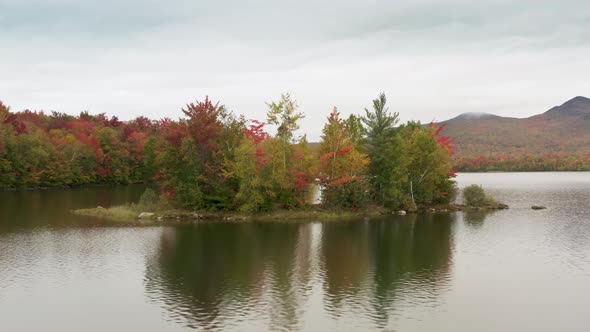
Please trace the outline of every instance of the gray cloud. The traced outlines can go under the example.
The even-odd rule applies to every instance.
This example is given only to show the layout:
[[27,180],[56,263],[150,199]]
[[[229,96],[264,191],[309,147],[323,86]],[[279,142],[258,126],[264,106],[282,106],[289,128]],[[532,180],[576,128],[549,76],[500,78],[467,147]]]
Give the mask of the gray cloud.
[[336,105],[344,114],[361,112],[380,91],[387,92],[393,110],[399,111],[405,120],[442,120],[466,111],[484,111],[513,116],[526,116],[541,112],[576,95],[587,94],[590,84],[586,78],[590,72],[590,3],[576,1],[510,0],[469,1],[465,0],[363,1],[160,1],[0,0],[0,98],[15,109],[32,108],[76,113],[82,110],[120,115],[126,119],[139,115],[179,117],[182,104],[207,95],[220,100],[230,108],[251,118],[264,118],[266,101],[278,98],[281,92],[289,91],[296,96],[307,116],[303,127],[313,139],[318,139],[325,116]]

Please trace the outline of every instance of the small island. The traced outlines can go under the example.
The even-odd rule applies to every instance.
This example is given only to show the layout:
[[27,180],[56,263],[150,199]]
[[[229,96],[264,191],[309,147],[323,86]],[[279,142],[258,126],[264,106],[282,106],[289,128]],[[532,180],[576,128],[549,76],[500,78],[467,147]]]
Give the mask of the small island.
[[[466,188],[466,204],[453,204],[458,193],[452,159],[454,148],[449,137],[442,135],[442,127],[411,121],[400,125],[398,113],[388,111],[386,96],[382,92],[361,115],[352,114],[344,119],[336,107],[328,114],[319,143],[309,144],[306,136],[296,137],[300,121],[304,116],[295,100],[288,94],[283,94],[278,101],[269,103],[266,122],[247,121],[208,99],[187,105],[183,112],[187,117],[176,122],[160,122],[151,131],[152,135],[144,145],[146,160],[140,167],[147,183],[156,190],[148,189],[139,203],[113,207],[76,210],[76,214],[115,220],[193,220],[212,219],[235,220],[272,220],[331,219],[388,214],[425,213],[506,208],[481,192]],[[265,131],[266,124],[276,127],[276,134],[272,135]],[[112,142],[114,137],[106,137],[105,143]]]
[[[5,120],[0,128],[7,153],[0,162],[4,170],[0,178],[0,188],[15,188],[81,186],[91,184],[116,184],[144,183],[150,188],[139,203],[113,207],[76,210],[76,214],[115,220],[147,220],[189,219],[264,220],[329,219],[387,214],[458,211],[478,209],[498,209],[507,207],[488,198],[467,200],[465,205],[453,203],[458,193],[453,162],[454,147],[450,138],[442,134],[443,126],[410,121],[400,124],[399,113],[389,111],[385,94],[381,93],[363,113],[343,117],[335,106],[328,114],[318,143],[309,143],[306,135],[300,133],[300,122],[305,116],[295,99],[288,92],[275,101],[267,103],[266,121],[250,120],[207,98],[188,104],[182,110],[184,117],[177,120],[166,119],[155,121],[142,117],[126,122],[100,114],[96,116],[83,112],[77,117],[54,112],[50,115],[42,112],[11,113],[8,107],[0,103],[0,114]],[[14,151],[33,151],[38,154],[18,157]],[[267,126],[271,126],[273,133],[266,131]]]
[[[103,219],[121,223],[149,225],[209,221],[243,222],[248,221],[282,221],[286,222],[303,221],[338,220],[394,214],[405,215],[409,212],[403,210],[393,210],[374,205],[361,210],[332,210],[324,208],[320,205],[310,206],[289,210],[280,210],[252,213],[248,213],[236,211],[194,211],[183,209],[176,209],[169,205],[151,189],[146,189],[138,204],[128,204],[107,208],[101,207],[73,210],[73,214]],[[482,187],[477,185],[470,185],[462,190],[465,205],[455,203],[421,206],[408,213],[433,213],[487,211],[509,209],[508,205],[496,202],[492,197],[486,195]]]

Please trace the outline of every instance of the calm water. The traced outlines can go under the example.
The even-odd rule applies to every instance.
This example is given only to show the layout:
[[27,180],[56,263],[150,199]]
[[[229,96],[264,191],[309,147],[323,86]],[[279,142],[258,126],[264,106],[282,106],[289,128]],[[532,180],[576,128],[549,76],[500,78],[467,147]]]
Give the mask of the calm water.
[[[590,173],[507,173],[501,174],[460,174],[460,186],[474,183],[481,184],[500,200],[510,205],[512,209],[495,213],[443,214],[427,216],[401,216],[346,222],[287,224],[202,224],[168,227],[119,227],[95,220],[72,216],[67,212],[73,208],[111,205],[137,200],[143,188],[135,187],[0,193],[0,331],[266,331],[372,331],[589,331],[590,320]],[[548,210],[532,211],[531,204],[547,205]]]

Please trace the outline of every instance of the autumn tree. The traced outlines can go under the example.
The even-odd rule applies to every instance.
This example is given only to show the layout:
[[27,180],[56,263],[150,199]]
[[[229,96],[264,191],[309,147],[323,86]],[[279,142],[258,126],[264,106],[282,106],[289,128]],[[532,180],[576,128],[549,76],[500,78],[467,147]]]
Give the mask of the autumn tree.
[[315,155],[311,150],[308,142],[306,136],[303,136],[295,146],[295,150],[291,157],[291,162],[290,173],[292,184],[294,191],[295,200],[300,207],[309,203],[312,194],[311,187],[317,177],[318,167],[318,161]]
[[298,111],[298,105],[296,101],[288,94],[282,94],[280,100],[276,102],[267,103],[269,109],[267,113],[267,119],[268,123],[277,126],[277,133],[276,137],[285,142],[289,143],[293,143],[294,131],[299,130],[299,121],[304,118],[304,114]]
[[292,157],[295,151],[295,145],[294,133],[299,127],[299,121],[305,117],[298,109],[298,103],[288,94],[282,94],[279,101],[268,103],[267,121],[269,124],[277,126],[277,132],[275,138],[265,142],[265,148],[269,156],[269,165],[271,172],[271,179],[274,190],[277,196],[277,201],[282,205],[288,207],[292,206],[296,203],[294,186],[290,178],[290,173]]
[[265,142],[269,141],[270,137],[263,129],[265,124],[254,120],[249,126],[243,129],[244,135],[235,152],[235,159],[228,162],[226,177],[231,178],[235,178],[239,184],[238,192],[236,196],[237,205],[240,210],[246,212],[254,212],[268,210],[272,207],[272,187],[268,177],[267,165],[268,159],[263,148]]
[[454,196],[455,190],[455,184],[452,179],[455,175],[452,169],[453,165],[450,159],[453,152],[452,147],[448,138],[440,135],[441,128],[437,128],[432,124],[425,128],[418,126],[410,126],[404,133],[404,153],[408,159],[407,171],[408,173],[408,192],[414,204],[429,204],[435,202],[447,202]]
[[228,161],[230,162],[236,159],[236,152],[239,145],[244,136],[244,131],[247,122],[242,115],[238,116],[224,108],[219,115],[219,120],[222,126],[221,131],[217,139],[217,147],[214,151],[211,161],[207,164],[207,168],[214,175],[206,175],[209,179],[205,198],[208,204],[217,209],[230,209],[234,207],[235,201],[235,197],[238,191],[239,184],[235,178],[228,178],[223,175]]
[[218,102],[214,104],[207,96],[204,101],[199,101],[187,105],[183,110],[186,117],[186,123],[187,129],[197,153],[197,163],[194,171],[200,173],[198,177],[206,207],[222,209],[230,207],[235,195],[236,183],[228,183],[223,175],[225,161],[233,159],[235,151],[239,143],[245,121],[243,117],[237,117]]
[[158,144],[158,150],[156,162],[159,168],[159,172],[155,174],[154,178],[157,182],[163,195],[168,198],[171,202],[182,207],[195,209],[203,207],[203,194],[199,182],[200,163],[198,149],[194,144],[192,139],[188,134],[188,127],[184,121],[176,121],[166,118],[159,121],[158,125],[160,133]]
[[339,207],[356,208],[360,207],[366,203],[368,199],[366,181],[366,172],[369,161],[366,155],[358,151],[347,127],[345,121],[340,118],[340,114],[335,107],[330,114],[328,120],[323,129],[322,140],[320,147],[320,169],[319,176],[323,189],[323,204],[332,207]]

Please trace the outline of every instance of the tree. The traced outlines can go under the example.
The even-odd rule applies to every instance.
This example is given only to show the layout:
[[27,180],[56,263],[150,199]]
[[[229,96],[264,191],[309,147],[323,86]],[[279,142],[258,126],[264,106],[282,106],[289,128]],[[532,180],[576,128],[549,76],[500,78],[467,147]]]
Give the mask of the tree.
[[200,162],[198,149],[194,144],[192,139],[188,134],[188,126],[181,121],[173,121],[169,119],[163,119],[158,124],[160,131],[160,139],[158,143],[158,150],[156,162],[160,170],[153,178],[159,183],[161,193],[173,202],[182,207],[195,209],[203,207],[203,195],[199,184],[200,168]]
[[263,150],[263,144],[271,138],[264,130],[264,123],[254,120],[249,126],[243,129],[244,135],[235,152],[235,159],[226,161],[227,166],[227,170],[225,174],[226,178],[235,178],[239,185],[236,197],[237,205],[240,210],[246,212],[254,212],[271,209],[272,188],[269,181],[264,177],[269,175],[265,171],[265,167],[268,161]]
[[233,171],[235,176],[239,182],[239,189],[236,198],[240,210],[246,212],[256,212],[271,209],[271,189],[262,174],[261,169],[264,164],[264,160],[261,151],[253,140],[249,138],[244,140],[237,148]]
[[267,103],[269,109],[267,113],[267,123],[277,126],[277,133],[274,139],[270,139],[265,142],[265,149],[268,154],[271,171],[271,179],[274,190],[277,196],[277,201],[285,207],[289,207],[296,204],[295,193],[295,189],[290,178],[290,172],[292,157],[295,151],[294,142],[294,131],[299,129],[299,121],[304,118],[303,113],[299,112],[297,102],[288,94],[282,94],[281,99],[277,102]]
[[180,146],[168,145],[163,146],[164,149],[159,156],[158,161],[163,170],[155,176],[160,182],[161,190],[164,195],[169,197],[178,205],[185,208],[198,209],[205,207],[203,195],[199,181],[200,169],[199,151],[190,137],[183,137],[180,142]]
[[[156,176],[166,194],[177,200],[180,204],[187,205],[193,208],[224,209],[232,208],[238,188],[237,178],[227,175],[232,173],[230,165],[235,161],[237,148],[244,134],[243,130],[246,122],[242,116],[237,117],[218,102],[214,104],[207,96],[204,101],[187,104],[183,111],[187,119],[182,119],[177,122],[167,119],[158,124],[163,137],[159,145],[160,155],[157,159],[157,164],[162,165],[162,170]],[[184,164],[178,164],[178,160],[182,160]]]
[[298,105],[296,101],[288,94],[282,94],[280,100],[276,102],[267,103],[269,109],[267,113],[267,123],[277,126],[277,137],[287,143],[292,143],[294,135],[294,131],[299,129],[299,121],[304,118],[304,114],[298,111]]
[[106,126],[96,130],[94,136],[100,144],[99,156],[100,156],[97,168],[97,174],[105,181],[113,183],[129,183],[130,168],[129,161],[130,152],[124,147],[117,130]]
[[345,125],[348,132],[351,140],[358,150],[363,151],[365,150],[366,141],[364,135],[365,137],[365,130],[363,126],[363,122],[361,117],[356,115],[352,114],[345,120]]
[[454,175],[450,159],[452,152],[452,148],[448,139],[440,136],[440,130],[432,125],[426,128],[410,126],[404,135],[404,153],[408,159],[408,167],[407,165],[409,186],[408,191],[414,204],[426,204],[436,202],[447,202],[454,192],[454,183],[451,179]]
[[46,178],[51,155],[50,146],[44,136],[44,134],[41,130],[37,129],[29,134],[16,136],[8,152],[9,158],[11,162],[12,170],[16,187],[33,187],[45,185],[44,181]]
[[147,140],[143,146],[143,153],[144,157],[142,167],[141,166],[142,172],[141,179],[146,182],[150,182],[154,181],[154,178],[157,173],[157,157],[158,153],[157,146],[158,142],[157,138],[153,136],[149,136]]
[[372,149],[370,168],[369,172],[372,185],[374,199],[383,206],[391,208],[400,208],[405,206],[405,187],[407,183],[408,173],[408,156],[404,148],[405,143],[400,134],[396,133],[390,136],[379,136],[375,141],[374,149]]
[[405,164],[399,133],[395,126],[399,121],[399,114],[395,112],[391,114],[386,106],[387,99],[384,93],[381,93],[378,98],[373,100],[373,110],[365,109],[365,116],[361,118],[362,122],[365,126],[364,131],[366,133],[367,151],[370,158],[370,165],[369,169],[370,181],[372,185],[374,198],[383,205],[387,206],[396,207],[401,206],[401,186],[404,180],[405,176],[404,172]]
[[382,136],[391,136],[395,131],[394,127],[399,121],[399,113],[395,112],[392,114],[389,113],[389,109],[386,105],[387,100],[384,93],[380,93],[379,97],[373,100],[373,110],[371,111],[365,108],[365,116],[361,119],[365,126],[366,133],[369,146],[374,147],[374,145],[378,143],[377,140]]
[[368,161],[368,157],[357,150],[348,130],[345,121],[341,119],[338,111],[335,107],[330,114],[328,120],[323,129],[322,140],[320,147],[320,169],[319,176],[323,189],[323,202],[326,206],[355,208],[364,205],[367,200],[366,188],[364,185]]
[[217,138],[220,136],[222,129],[222,124],[219,117],[225,112],[225,107],[217,103],[213,104],[207,96],[203,102],[198,101],[189,104],[181,110],[187,118],[186,123],[188,127],[188,132],[199,151],[199,158],[202,165],[212,157],[213,152],[218,146]]
[[229,209],[234,207],[236,194],[239,189],[239,184],[235,178],[228,178],[223,175],[226,170],[226,165],[230,162],[235,160],[236,156],[236,150],[244,136],[244,132],[246,125],[246,119],[242,116],[237,116],[223,108],[220,113],[218,118],[222,126],[221,131],[217,139],[217,148],[214,150],[212,159],[206,164],[207,170],[205,182],[206,184],[205,198],[207,204],[217,209]]
[[316,155],[311,152],[306,136],[303,136],[299,143],[295,145],[295,150],[291,158],[291,165],[290,172],[292,184],[294,188],[295,199],[299,206],[306,205],[309,201],[310,195],[312,194],[310,190],[312,184],[315,180],[317,175],[317,162]]

